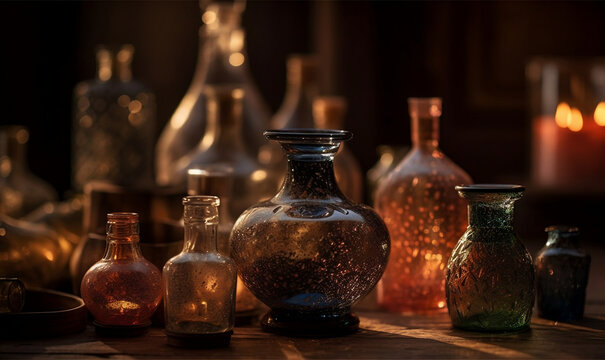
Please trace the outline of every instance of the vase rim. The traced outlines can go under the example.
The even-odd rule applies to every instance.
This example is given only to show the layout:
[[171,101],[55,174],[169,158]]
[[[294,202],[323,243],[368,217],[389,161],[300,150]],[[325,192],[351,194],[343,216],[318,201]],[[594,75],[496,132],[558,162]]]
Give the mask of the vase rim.
[[485,193],[519,193],[525,191],[525,187],[521,185],[505,184],[473,184],[471,185],[458,185],[454,187],[456,191],[464,192]]
[[314,141],[320,141],[325,140],[332,141],[336,140],[337,141],[350,140],[354,135],[350,132],[345,130],[315,129],[301,128],[303,129],[291,129],[275,130],[273,129],[264,131],[263,133],[267,139],[272,140],[291,142],[305,141],[307,140]]
[[572,234],[579,233],[579,231],[578,227],[567,225],[552,225],[545,228],[545,232],[551,232],[568,233]]

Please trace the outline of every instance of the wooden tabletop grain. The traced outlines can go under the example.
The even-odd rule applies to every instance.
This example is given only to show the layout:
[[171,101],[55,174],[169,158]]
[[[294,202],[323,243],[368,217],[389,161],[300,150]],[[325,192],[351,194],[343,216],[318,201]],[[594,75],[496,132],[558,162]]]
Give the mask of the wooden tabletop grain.
[[99,338],[90,325],[84,333],[63,337],[35,340],[0,340],[0,358],[15,359],[31,358],[48,359],[180,359],[194,358],[217,359],[338,359],[451,358],[564,358],[580,359],[605,357],[605,302],[588,303],[585,320],[571,324],[559,323],[534,317],[529,331],[513,334],[487,334],[466,332],[453,329],[446,313],[429,316],[388,314],[381,312],[357,312],[361,319],[361,329],[358,333],[344,337],[317,339],[293,338],[264,333],[258,326],[235,327],[230,348],[220,349],[181,349],[168,346],[162,329],[153,328],[144,336],[133,338]]

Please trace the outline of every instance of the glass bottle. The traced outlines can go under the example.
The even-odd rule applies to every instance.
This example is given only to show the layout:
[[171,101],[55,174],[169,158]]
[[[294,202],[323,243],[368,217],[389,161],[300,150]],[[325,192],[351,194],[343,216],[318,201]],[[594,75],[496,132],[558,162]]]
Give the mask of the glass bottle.
[[300,129],[265,131],[267,138],[280,142],[288,157],[288,172],[281,189],[273,198],[250,207],[236,221],[231,236],[233,256],[242,280],[257,298],[272,309],[262,320],[263,330],[297,336],[331,336],[351,333],[358,329],[359,320],[351,311],[351,305],[372,290],[382,274],[388,258],[390,245],[388,231],[379,216],[370,207],[354,203],[342,194],[335,180],[333,168],[333,160],[341,142],[351,138],[351,133],[341,130],[321,130]]
[[150,319],[162,298],[162,284],[160,271],[142,256],[139,246],[139,215],[135,213],[109,213],[107,217],[107,245],[104,257],[91,267],[84,276],[81,283],[81,295],[88,309],[95,319],[94,323],[98,332],[126,335],[134,335],[151,324]]
[[468,217],[469,226],[458,242],[447,264],[446,283],[446,292],[449,314],[454,327],[474,331],[517,331],[529,327],[534,300],[534,271],[530,254],[514,232],[513,225],[514,202],[522,196],[525,187],[517,185],[468,185],[470,186],[455,186],[461,197],[468,201]]
[[69,258],[74,246],[66,238],[42,225],[14,219],[0,213],[0,277],[15,277],[23,281],[27,287],[62,288],[69,278],[68,267]]
[[[334,159],[334,169],[337,182],[344,194],[357,203],[363,202],[363,179],[359,163],[344,142],[340,148]],[[342,97],[319,97],[314,100],[313,105],[313,115],[315,128],[320,129],[344,129],[344,117],[347,105],[346,100]]]
[[583,317],[587,284],[591,258],[584,250],[580,248],[578,243],[579,233],[578,228],[566,226],[553,226],[546,228],[548,239],[546,245],[541,249],[535,261],[536,273],[538,312],[541,317],[557,321],[568,321],[581,320]]
[[[233,182],[231,178],[231,173],[232,169],[228,167],[210,167],[202,169],[191,169],[188,173],[188,195],[201,195],[205,194],[219,197],[221,204],[219,208],[218,242],[217,247],[220,253],[225,256],[231,257],[231,251],[230,234],[234,224],[234,220],[229,211],[228,203],[231,197]],[[238,323],[250,323],[258,314],[260,305],[257,299],[243,283],[238,274],[237,281],[235,315]]]
[[[287,83],[286,92],[282,104],[271,120],[271,127],[274,129],[293,129],[314,128],[313,111],[312,107],[314,99],[319,95],[318,76],[319,75],[318,60],[315,55],[291,55],[287,61]],[[268,167],[271,172],[271,177],[277,179],[282,180],[287,167],[286,159],[280,146],[277,143],[271,142],[262,147],[259,153],[259,159],[262,164]]]
[[276,186],[267,180],[267,172],[257,163],[256,159],[249,155],[245,150],[242,129],[242,101],[244,94],[242,89],[231,86],[221,86],[213,87],[207,86],[204,91],[207,99],[207,112],[206,131],[196,149],[176,163],[172,179],[173,184],[177,186],[186,185],[188,170],[213,165],[229,166],[233,169],[232,176],[234,184],[234,191],[229,211],[233,214],[239,214],[252,204],[269,196]]
[[183,251],[165,264],[163,271],[165,315],[165,325],[169,344],[177,346],[197,346],[204,347],[225,346],[229,344],[234,322],[237,270],[232,259],[219,253],[217,249],[217,233],[219,221],[219,198],[214,196],[188,196],[183,199],[184,210],[185,240]]
[[0,126],[0,214],[4,214],[11,217],[19,218],[34,210],[39,206],[48,201],[56,200],[57,195],[54,189],[47,183],[30,172],[27,165],[26,146],[29,139],[29,132],[25,127],[19,126]]
[[469,175],[451,161],[439,148],[439,119],[441,112],[441,98],[410,98],[408,101],[411,120],[412,140],[412,149],[393,171],[380,183],[376,194],[375,207],[389,228],[392,244],[391,256],[385,272],[378,286],[378,304],[384,309],[395,312],[414,312],[421,313],[445,310],[445,265],[457,240],[466,228],[466,205],[457,195],[453,187],[458,184],[471,182]]
[[371,204],[375,202],[375,193],[379,184],[402,160],[409,149],[410,148],[402,146],[380,145],[377,148],[377,154],[379,155],[379,159],[376,164],[369,169],[366,175],[367,192],[367,196]]
[[156,179],[159,185],[171,184],[175,163],[196,148],[207,124],[206,96],[204,92],[206,85],[217,86],[234,85],[244,89],[246,96],[243,100],[243,128],[247,136],[243,145],[250,155],[256,156],[260,146],[266,142],[261,133],[269,124],[270,112],[255,84],[250,72],[245,44],[245,32],[239,27],[243,8],[242,1],[235,1],[232,5],[225,3],[210,3],[201,17],[205,25],[200,28],[199,56],[193,79],[185,95],[161,134],[156,147]]
[[130,45],[123,45],[117,53],[101,46],[97,52],[97,79],[81,82],[75,87],[74,96],[72,179],[75,190],[81,190],[86,183],[93,180],[100,180],[123,186],[148,187],[153,184],[153,151],[155,132],[155,96],[144,84],[132,79],[131,64],[135,49]]

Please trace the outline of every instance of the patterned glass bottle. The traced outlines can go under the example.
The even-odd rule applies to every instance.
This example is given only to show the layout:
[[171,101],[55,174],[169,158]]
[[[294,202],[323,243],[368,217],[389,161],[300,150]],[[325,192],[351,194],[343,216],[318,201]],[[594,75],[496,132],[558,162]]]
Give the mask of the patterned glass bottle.
[[457,195],[453,187],[458,184],[471,182],[470,176],[447,158],[439,148],[439,118],[441,114],[441,98],[412,98],[408,100],[411,123],[413,148],[396,168],[379,185],[376,196],[375,207],[384,220],[389,230],[392,243],[391,255],[385,273],[378,285],[378,303],[382,308],[396,312],[429,312],[445,309],[445,265],[457,240],[464,231],[466,224],[466,205]]
[[578,244],[579,232],[577,228],[566,226],[552,226],[547,228],[548,238],[546,245],[540,251],[535,262],[537,283],[537,303],[540,316],[557,321],[570,321],[582,319],[583,315],[591,257]]
[[447,264],[446,291],[448,309],[453,326],[462,329],[476,331],[515,331],[527,328],[530,322],[534,300],[534,270],[530,254],[514,232],[513,225],[514,202],[522,196],[524,187],[516,185],[468,185],[470,186],[455,186],[461,197],[468,201],[469,226],[457,244]]

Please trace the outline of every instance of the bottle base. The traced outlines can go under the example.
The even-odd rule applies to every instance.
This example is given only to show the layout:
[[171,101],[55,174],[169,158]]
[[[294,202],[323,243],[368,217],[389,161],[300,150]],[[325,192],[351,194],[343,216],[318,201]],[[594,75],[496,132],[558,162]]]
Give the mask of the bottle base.
[[147,331],[151,325],[151,321],[147,321],[141,324],[137,325],[109,325],[100,323],[96,321],[92,321],[95,328],[96,334],[102,337],[133,337],[140,336],[147,332]]
[[295,311],[277,311],[271,310],[265,314],[261,322],[262,331],[296,337],[334,337],[348,335],[356,332],[359,328],[359,318],[348,310],[341,313],[303,313]]
[[208,348],[229,347],[230,342],[233,331],[231,330],[222,333],[200,334],[196,334],[176,333],[165,330],[167,337],[167,344],[175,347],[198,348]]

